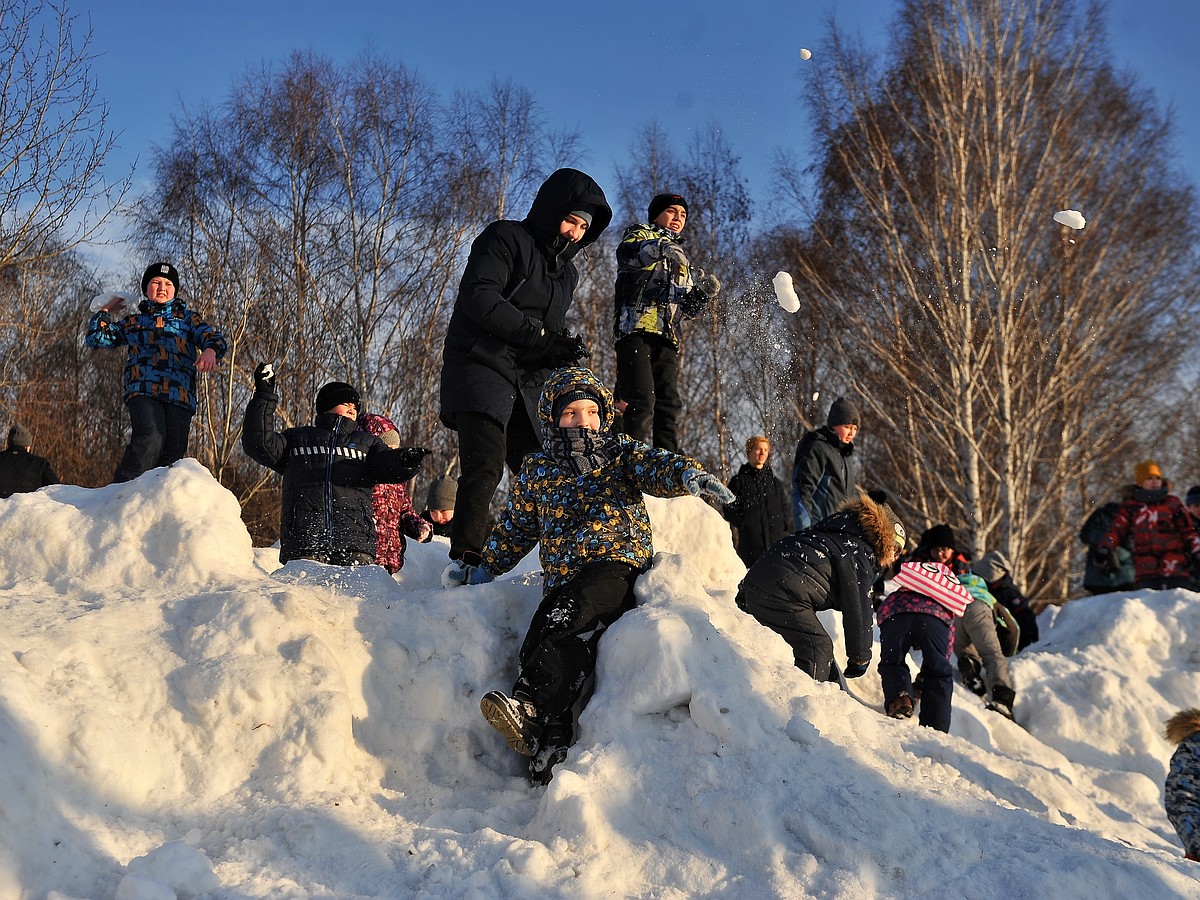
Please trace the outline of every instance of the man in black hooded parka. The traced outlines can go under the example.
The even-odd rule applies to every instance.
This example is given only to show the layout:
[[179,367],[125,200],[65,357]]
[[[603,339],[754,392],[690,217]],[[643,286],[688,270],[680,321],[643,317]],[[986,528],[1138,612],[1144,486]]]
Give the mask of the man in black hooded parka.
[[589,175],[571,168],[553,172],[540,188],[524,221],[494,221],[473,241],[444,342],[440,418],[446,426],[458,432],[460,471],[449,555],[453,561],[442,581],[480,562],[479,552],[490,528],[490,503],[506,465],[515,474],[524,456],[542,447],[536,410],[542,388],[552,369],[573,364],[588,354],[582,340],[567,332],[566,317],[579,277],[572,258],[598,238],[613,217],[603,191]]

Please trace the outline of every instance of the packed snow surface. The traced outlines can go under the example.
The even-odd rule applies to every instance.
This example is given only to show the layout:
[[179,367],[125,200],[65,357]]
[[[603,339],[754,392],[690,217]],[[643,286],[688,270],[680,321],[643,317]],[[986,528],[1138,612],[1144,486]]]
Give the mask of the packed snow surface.
[[581,736],[548,788],[529,787],[518,758],[478,714],[480,695],[513,682],[516,650],[542,590],[535,556],[492,585],[440,589],[446,544],[411,545],[402,573],[295,563],[279,568],[276,551],[253,549],[234,498],[193,460],[95,491],[63,485],[0,502],[0,898],[457,897],[1196,897],[1198,865],[1185,860],[1160,803],[1170,746],[1159,735],[1166,715],[1200,698],[1200,597],[1184,591],[1105,596],[1073,603],[1042,620],[1043,640],[1014,659],[1018,726],[991,712],[959,685],[950,736],[882,716],[875,668],[844,691],[799,674],[783,641],[734,608],[740,568],[721,517],[696,498],[649,502],[658,554],[638,585],[639,603],[602,640],[596,692],[581,719]]

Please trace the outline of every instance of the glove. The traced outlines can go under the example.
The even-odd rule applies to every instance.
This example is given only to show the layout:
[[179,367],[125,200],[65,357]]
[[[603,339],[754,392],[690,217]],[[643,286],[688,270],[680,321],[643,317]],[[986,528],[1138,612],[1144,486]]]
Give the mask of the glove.
[[716,299],[720,292],[722,286],[717,276],[710,273],[702,273],[695,279],[694,283],[695,289],[709,299]]
[[547,365],[557,368],[574,365],[591,355],[582,336],[572,335],[568,332],[552,334],[543,355],[543,362]]
[[254,372],[255,392],[266,391],[271,391],[274,389],[276,374],[271,363],[260,363],[256,368]]
[[711,497],[723,505],[728,505],[736,501],[736,496],[723,484],[715,476],[697,469],[688,469],[683,476],[683,483],[688,492],[694,496],[707,496]]
[[1094,565],[1102,572],[1106,574],[1114,574],[1118,569],[1111,550],[1105,547],[1095,547],[1091,553],[1091,558]]
[[427,455],[429,455],[433,452],[425,448],[415,447],[399,448],[393,451],[403,455],[405,465],[412,466],[419,466]]
[[673,241],[666,240],[665,245],[661,251],[661,257],[666,262],[669,269],[674,272],[680,272],[688,268],[689,262],[681,247]]
[[432,524],[425,523],[421,525],[417,539],[418,543],[425,543],[431,541],[434,532]]
[[870,663],[870,659],[865,661],[848,661],[847,665],[843,671],[843,675],[847,678],[855,678],[862,677],[867,671]]
[[493,581],[493,576],[481,565],[473,565],[455,559],[442,572],[441,580],[443,588],[450,588],[463,586],[468,584],[473,585],[484,584]]

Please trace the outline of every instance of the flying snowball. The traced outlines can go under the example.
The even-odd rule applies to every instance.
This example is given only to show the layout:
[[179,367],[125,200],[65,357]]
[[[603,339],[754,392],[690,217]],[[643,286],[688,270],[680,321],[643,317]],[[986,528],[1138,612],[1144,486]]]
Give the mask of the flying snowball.
[[820,393],[819,391],[813,393],[812,398],[812,402],[816,403],[819,399]]
[[810,59],[812,55],[810,50],[805,48],[801,48],[799,52],[800,57],[802,60],[806,60]]
[[786,312],[794,313],[800,309],[800,301],[794,289],[792,276],[788,273],[781,271],[776,274],[772,281],[778,303]]
[[92,300],[89,306],[90,312],[94,313],[111,301],[120,298],[123,302],[114,309],[115,313],[127,307],[133,307],[137,305],[137,301],[133,294],[127,292],[117,291],[107,291],[95,296]]
[[1076,230],[1080,230],[1084,228],[1086,224],[1086,220],[1080,212],[1076,210],[1062,210],[1054,213],[1053,217],[1054,221],[1060,224]]

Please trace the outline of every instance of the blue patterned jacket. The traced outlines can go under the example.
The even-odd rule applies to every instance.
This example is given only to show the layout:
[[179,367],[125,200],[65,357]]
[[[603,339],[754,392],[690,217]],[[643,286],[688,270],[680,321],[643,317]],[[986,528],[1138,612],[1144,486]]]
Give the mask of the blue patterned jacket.
[[214,349],[218,360],[226,354],[226,339],[220,331],[202,320],[199,314],[188,310],[182,299],[176,298],[164,305],[144,299],[139,305],[137,313],[118,318],[104,311],[97,312],[90,320],[85,339],[87,347],[100,349],[128,346],[123,398],[140,395],[187,408],[194,413],[196,408],[195,386],[197,358],[205,349]]

